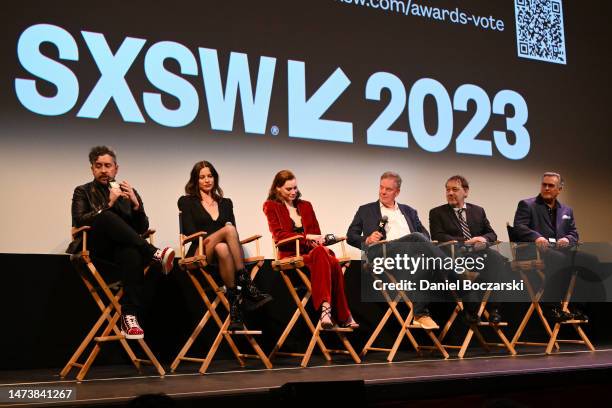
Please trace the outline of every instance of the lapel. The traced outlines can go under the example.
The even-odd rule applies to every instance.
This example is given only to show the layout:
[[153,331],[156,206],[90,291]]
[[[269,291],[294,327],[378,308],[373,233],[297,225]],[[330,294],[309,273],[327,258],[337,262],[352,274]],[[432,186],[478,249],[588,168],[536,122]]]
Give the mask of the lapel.
[[375,204],[372,208],[374,216],[375,223],[378,225],[379,222],[382,217],[382,215],[380,207],[380,203],[381,202],[377,201],[373,204]]
[[[543,221],[548,227],[552,232],[553,228],[551,221],[550,220],[550,219],[547,208],[547,204],[542,200],[540,196],[538,196],[537,201],[536,210],[538,213],[539,219]],[[557,218],[559,215],[559,210],[557,213]]]
[[556,223],[556,228],[557,236],[563,235],[564,229],[562,232],[563,219],[564,218],[562,218],[564,214],[563,207],[561,203],[557,201],[558,207],[557,206]]
[[97,186],[95,182],[90,183],[90,195],[91,193],[90,203],[89,203],[92,208],[99,208],[104,205],[108,201],[107,197],[103,195],[103,194]]
[[470,234],[473,236],[477,236],[478,234],[475,227],[475,219],[474,208],[468,203],[466,203],[466,218],[469,230],[470,230]]
[[[455,234],[452,235],[459,235],[463,236],[463,235],[459,221],[456,213],[454,209],[454,208],[447,204],[446,207],[446,211],[447,215],[451,221],[452,224],[455,225],[457,230]],[[468,220],[469,222],[469,217]]]
[[[281,202],[281,203],[276,202],[278,205],[279,219],[282,219],[282,224],[289,227],[289,229],[293,229],[293,223],[288,210],[285,204]],[[297,206],[296,207],[299,215],[301,216],[301,212],[299,208],[299,201]],[[302,218],[302,220],[302,227],[304,223]]]
[[405,218],[409,227],[411,233],[412,232],[418,232],[415,228],[409,215],[402,207],[398,202],[398,207]]

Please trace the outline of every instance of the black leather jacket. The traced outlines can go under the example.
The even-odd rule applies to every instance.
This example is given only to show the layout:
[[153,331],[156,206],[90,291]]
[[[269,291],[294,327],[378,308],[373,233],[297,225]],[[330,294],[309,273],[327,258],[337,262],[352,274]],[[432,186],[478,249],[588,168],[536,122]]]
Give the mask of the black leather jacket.
[[[117,200],[112,208],[108,206],[109,198],[109,192],[108,187],[94,180],[94,181],[79,186],[75,188],[72,200],[72,226],[77,228],[87,225],[92,225],[94,218],[103,211],[112,211],[116,213],[130,225],[137,233],[141,234],[147,231],[149,224],[148,218],[145,212],[142,200],[138,193],[134,190],[139,203],[139,209],[135,211],[131,208],[131,204],[127,200],[121,199]],[[82,239],[80,236],[73,240],[66,251],[68,253],[75,254],[80,248]]]

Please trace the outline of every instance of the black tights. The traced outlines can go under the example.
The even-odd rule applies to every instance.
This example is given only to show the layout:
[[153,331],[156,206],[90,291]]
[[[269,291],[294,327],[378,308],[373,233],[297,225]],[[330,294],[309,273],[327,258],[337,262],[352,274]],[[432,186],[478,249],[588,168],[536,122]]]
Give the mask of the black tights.
[[207,236],[207,241],[204,249],[207,259],[211,260],[216,259],[219,265],[219,271],[222,279],[227,288],[233,288],[235,285],[235,278],[236,272],[244,269],[243,254],[236,228],[232,225],[226,225],[226,226]]

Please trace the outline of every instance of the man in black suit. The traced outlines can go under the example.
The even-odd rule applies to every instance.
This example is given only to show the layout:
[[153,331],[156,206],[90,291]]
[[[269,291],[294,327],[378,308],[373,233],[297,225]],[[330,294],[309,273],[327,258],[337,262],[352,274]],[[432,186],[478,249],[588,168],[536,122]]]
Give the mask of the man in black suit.
[[[490,223],[483,208],[465,201],[469,193],[469,184],[466,178],[460,175],[454,175],[447,180],[445,186],[447,204],[431,209],[429,213],[429,220],[432,239],[441,242],[456,241],[460,243],[457,253],[464,257],[483,257],[485,268],[479,272],[478,280],[488,282],[498,282],[508,269],[509,265],[506,258],[494,250],[487,248],[487,244],[497,241],[497,236]],[[476,312],[479,304],[474,301],[475,294],[469,292],[466,296],[464,318],[470,323],[475,323],[479,320]],[[498,323],[502,320],[497,304],[490,302],[489,307],[489,322]]]
[[[390,241],[387,245],[387,257],[393,257],[398,253],[410,252],[410,256],[416,256],[422,254],[431,257],[445,257],[444,253],[430,242],[429,233],[422,224],[418,217],[417,211],[408,205],[397,203],[396,199],[400,192],[402,179],[397,173],[388,171],[381,175],[379,189],[379,200],[359,207],[347,232],[347,240],[350,245],[368,252],[368,258],[374,253],[378,253],[380,246],[375,244],[384,240]],[[427,329],[435,329],[439,327],[430,316],[427,307],[428,301],[413,301],[414,309],[414,324]],[[418,271],[421,277],[423,273],[430,272],[436,273],[439,271]]]
[[564,182],[560,174],[552,172],[545,172],[542,177],[540,195],[520,201],[515,214],[512,241],[519,242],[533,242],[540,249],[545,265],[545,272],[547,276],[547,284],[542,298],[545,302],[544,306],[549,318],[558,322],[574,319],[587,320],[586,314],[576,308],[572,313],[565,312],[559,307],[559,303],[563,298],[571,277],[571,269],[576,267],[594,271],[599,268],[599,262],[595,256],[583,252],[570,250],[578,243],[579,235],[576,227],[572,208],[561,203],[557,199],[563,188]]
[[[167,274],[173,268],[174,251],[171,247],[156,248],[140,236],[150,228],[141,197],[126,180],[119,183],[114,180],[119,169],[115,152],[107,146],[95,146],[88,154],[94,181],[75,187],[72,202],[72,227],[77,228],[87,225],[92,227],[88,234],[88,246],[93,256],[112,262],[119,266],[125,295],[120,300],[122,308],[120,322],[122,334],[128,339],[143,339],[144,333],[137,320],[137,315],[141,308],[144,291],[144,267],[153,261],[161,265],[162,271]],[[66,251],[72,254],[79,252],[82,238],[78,235]]]

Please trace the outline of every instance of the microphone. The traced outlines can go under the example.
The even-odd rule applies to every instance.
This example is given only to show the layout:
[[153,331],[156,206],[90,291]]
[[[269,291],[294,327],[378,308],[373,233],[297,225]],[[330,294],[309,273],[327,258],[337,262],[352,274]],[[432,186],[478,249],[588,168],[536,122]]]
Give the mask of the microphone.
[[338,240],[334,233],[329,233],[324,236],[324,246],[329,246],[334,244],[338,242]]
[[388,222],[388,217],[385,215],[384,217],[383,215],[378,224],[378,226],[377,231],[382,234],[382,239],[385,240],[386,238],[386,232],[385,228]]
[[[109,190],[111,190],[115,189],[122,193],[123,193],[123,189],[122,191],[120,184],[113,178],[114,179],[110,179],[108,183]],[[121,196],[117,199],[122,201],[126,197],[122,196]]]
[[116,189],[121,190],[120,185],[114,178],[112,179],[110,179],[108,183],[109,187],[109,189]]

